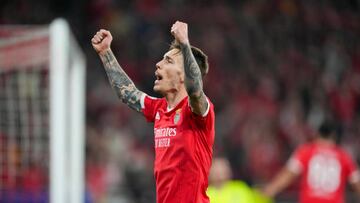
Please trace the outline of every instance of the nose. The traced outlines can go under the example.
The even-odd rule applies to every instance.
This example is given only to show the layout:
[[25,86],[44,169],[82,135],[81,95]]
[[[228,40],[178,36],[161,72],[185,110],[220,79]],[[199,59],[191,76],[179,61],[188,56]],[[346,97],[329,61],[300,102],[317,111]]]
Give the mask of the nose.
[[156,62],[156,69],[160,69],[160,66],[161,62],[160,60],[157,64]]

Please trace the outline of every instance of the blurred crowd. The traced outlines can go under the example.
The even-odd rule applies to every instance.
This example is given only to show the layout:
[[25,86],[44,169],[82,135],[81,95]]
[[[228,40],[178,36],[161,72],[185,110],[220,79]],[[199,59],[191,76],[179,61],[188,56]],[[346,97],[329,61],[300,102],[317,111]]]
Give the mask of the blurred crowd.
[[[99,29],[104,28],[110,30],[114,38],[112,48],[120,64],[140,89],[152,96],[157,96],[152,89],[154,79],[155,63],[163,57],[173,39],[170,33],[170,27],[177,19],[189,23],[189,35],[192,45],[199,47],[209,56],[210,68],[209,74],[204,81],[205,92],[215,105],[216,115],[216,143],[214,147],[214,155],[225,156],[230,162],[234,178],[243,180],[252,185],[264,184],[279,170],[294,148],[300,144],[312,140],[320,123],[325,119],[335,120],[338,124],[339,142],[356,160],[360,159],[360,1],[313,0],[250,0],[244,1],[226,0],[169,0],[127,0],[51,1],[39,0],[31,3],[25,0],[8,1],[0,9],[0,24],[23,23],[48,23],[57,16],[65,16],[69,21],[76,36],[87,56],[87,119],[86,171],[87,188],[95,202],[154,202],[155,196],[153,174],[153,135],[152,124],[146,123],[144,118],[127,107],[117,99],[108,82],[100,61],[90,43],[91,36]],[[21,11],[21,15],[15,14],[14,9]]]

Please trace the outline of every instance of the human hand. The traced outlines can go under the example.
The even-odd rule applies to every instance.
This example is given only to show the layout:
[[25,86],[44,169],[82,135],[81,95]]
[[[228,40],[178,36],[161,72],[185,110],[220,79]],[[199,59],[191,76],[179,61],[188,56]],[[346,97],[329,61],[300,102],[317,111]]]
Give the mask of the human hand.
[[187,44],[189,43],[188,34],[188,27],[187,23],[182,22],[178,21],[177,21],[172,25],[171,29],[171,33],[178,42],[182,44]]
[[112,36],[110,32],[106,30],[102,29],[100,29],[94,36],[91,40],[92,45],[95,50],[98,54],[101,54],[108,50],[110,50],[110,46],[112,41]]

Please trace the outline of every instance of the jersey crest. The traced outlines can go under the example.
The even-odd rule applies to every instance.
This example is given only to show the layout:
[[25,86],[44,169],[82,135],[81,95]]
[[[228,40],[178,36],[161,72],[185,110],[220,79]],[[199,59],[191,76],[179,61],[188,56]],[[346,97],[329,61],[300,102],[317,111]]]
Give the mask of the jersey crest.
[[159,112],[157,112],[155,118],[155,120],[160,120],[160,117]]
[[177,109],[179,110],[176,110],[176,113],[174,117],[174,124],[177,124],[180,119],[181,111],[181,109]]

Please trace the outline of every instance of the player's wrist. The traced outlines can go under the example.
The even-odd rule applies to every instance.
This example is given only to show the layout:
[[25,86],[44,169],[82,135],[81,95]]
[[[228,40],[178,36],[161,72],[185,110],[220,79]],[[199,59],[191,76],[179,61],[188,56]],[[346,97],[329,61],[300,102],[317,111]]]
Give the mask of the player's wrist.
[[108,52],[112,50],[109,48],[105,48],[107,49],[99,50],[98,53],[100,56],[103,56]]
[[186,40],[179,41],[179,44],[182,46],[190,46],[190,43],[188,39]]
[[183,49],[191,48],[190,43],[191,42],[187,41],[185,42],[179,42],[180,48]]

